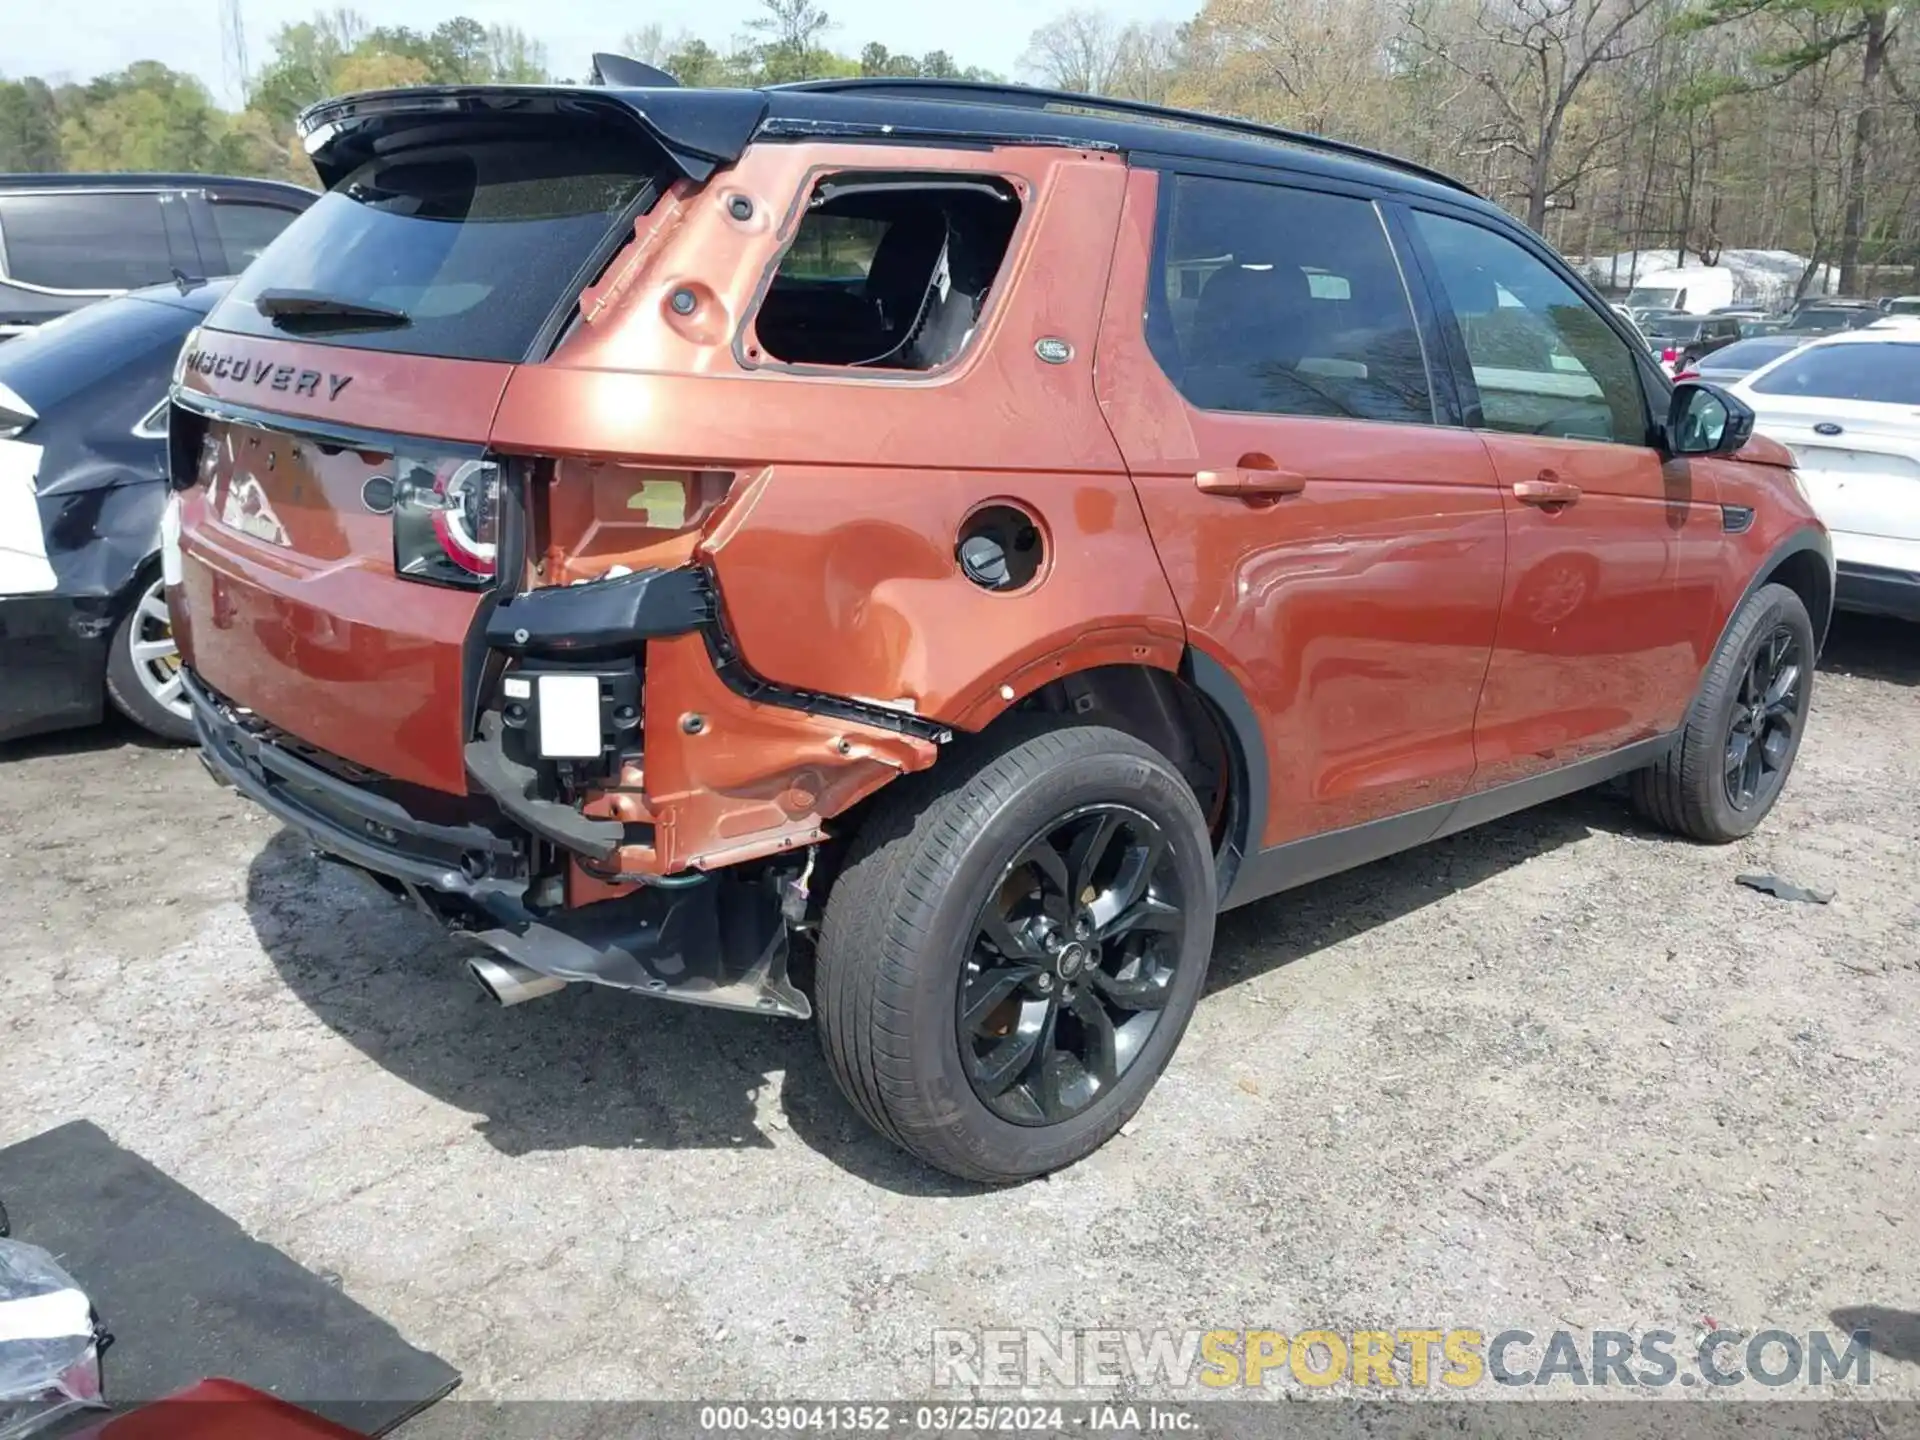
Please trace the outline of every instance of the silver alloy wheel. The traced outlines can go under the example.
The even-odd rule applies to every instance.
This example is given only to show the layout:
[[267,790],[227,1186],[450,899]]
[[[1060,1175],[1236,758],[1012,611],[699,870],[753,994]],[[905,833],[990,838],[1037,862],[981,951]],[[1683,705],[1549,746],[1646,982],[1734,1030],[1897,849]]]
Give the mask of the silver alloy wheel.
[[184,691],[179,652],[164,595],[164,580],[157,577],[140,598],[135,609],[134,622],[126,631],[134,671],[142,687],[154,701],[182,720],[189,720],[191,713]]

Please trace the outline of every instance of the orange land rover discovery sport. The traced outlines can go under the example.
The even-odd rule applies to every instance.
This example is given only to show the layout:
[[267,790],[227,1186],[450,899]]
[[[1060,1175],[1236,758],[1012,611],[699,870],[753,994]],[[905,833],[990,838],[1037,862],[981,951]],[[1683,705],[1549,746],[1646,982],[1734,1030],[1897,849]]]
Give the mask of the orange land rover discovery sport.
[[634,86],[431,88],[347,96],[308,111],[301,132],[329,192],[270,246],[186,346],[174,391],[166,575],[206,763],[298,832],[473,936],[475,977],[506,1004],[580,982],[818,1021],[831,1069],[866,1119],[936,1167],[985,1181],[1018,1180],[1084,1157],[1132,1115],[1170,1058],[1203,988],[1217,912],[1618,775],[1650,821],[1705,842],[1745,835],[1775,803],[1800,743],[1834,584],[1829,545],[1781,450],[1725,392],[1667,379],[1624,323],[1533,234],[1441,174],[1318,138],[1088,97],[944,82],[834,81],[762,91],[685,91],[643,70]]

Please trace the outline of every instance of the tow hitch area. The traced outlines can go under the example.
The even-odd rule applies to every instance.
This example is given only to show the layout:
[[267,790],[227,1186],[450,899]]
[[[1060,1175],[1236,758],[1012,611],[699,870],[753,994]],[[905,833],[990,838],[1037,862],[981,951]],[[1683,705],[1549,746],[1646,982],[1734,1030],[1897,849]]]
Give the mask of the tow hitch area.
[[484,990],[505,1005],[559,989],[538,980],[595,983],[703,1005],[804,1018],[811,1016],[810,1002],[789,980],[787,931],[768,879],[742,881],[723,873],[672,886],[646,885],[629,896],[475,931],[471,937],[511,964],[510,970],[485,960],[470,967]]

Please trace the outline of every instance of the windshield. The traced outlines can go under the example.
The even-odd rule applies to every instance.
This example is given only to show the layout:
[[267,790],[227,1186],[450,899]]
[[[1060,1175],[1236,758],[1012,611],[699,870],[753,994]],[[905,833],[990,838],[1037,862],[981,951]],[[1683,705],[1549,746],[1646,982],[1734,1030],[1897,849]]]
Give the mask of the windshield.
[[590,132],[569,138],[504,138],[496,130],[478,139],[412,145],[361,165],[293,223],[247,270],[230,296],[210,317],[210,328],[368,349],[497,361],[521,361],[548,318],[594,277],[582,273],[617,226],[651,190],[652,162],[644,147]]
[[1754,392],[1903,405],[1920,405],[1920,343],[1866,342],[1817,345],[1785,360],[1751,384]]
[[1681,291],[1677,288],[1639,287],[1632,290],[1624,303],[1631,309],[1661,310],[1678,308],[1678,301]]

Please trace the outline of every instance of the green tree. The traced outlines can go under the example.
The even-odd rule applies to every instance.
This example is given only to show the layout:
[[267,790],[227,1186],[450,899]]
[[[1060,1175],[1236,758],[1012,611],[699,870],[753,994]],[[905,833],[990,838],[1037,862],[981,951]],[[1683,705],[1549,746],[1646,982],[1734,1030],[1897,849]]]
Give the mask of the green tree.
[[16,81],[0,80],[0,171],[27,172],[48,172],[62,168],[57,100],[49,86],[36,76]]
[[890,78],[915,78],[984,81],[996,78],[989,72],[977,67],[960,67],[948,52],[941,50],[930,51],[922,57],[890,52],[887,47],[876,42],[863,47],[858,60],[858,74],[862,76]]
[[1842,293],[1860,294],[1862,247],[1868,228],[1869,172],[1879,140],[1880,115],[1887,104],[1887,91],[1899,82],[1890,65],[1903,9],[1884,0],[1709,0],[1690,20],[1695,28],[1744,21],[1761,14],[1784,22],[1793,36],[1792,43],[1753,56],[1774,86],[1811,70],[1852,58],[1857,66],[1857,86],[1841,188],[1841,220],[1837,255]]
[[154,61],[138,61],[124,71],[99,77],[83,88],[83,100],[61,122],[60,146],[63,163],[74,170],[214,170],[223,156],[221,146],[229,121],[197,79]]
[[516,27],[495,25],[486,31],[487,80],[498,83],[545,83],[550,79],[545,46]]
[[728,60],[704,40],[697,38],[688,38],[664,57],[660,66],[678,79],[682,85],[690,87],[723,87],[745,83]]
[[437,25],[431,34],[429,61],[433,83],[481,84],[491,77],[488,28],[467,16],[456,16]]
[[334,93],[333,71],[369,35],[365,20],[355,12],[345,8],[319,14],[311,21],[282,26],[272,37],[273,57],[256,77],[251,103],[276,122],[288,125],[302,109]]
[[761,0],[764,13],[748,21],[749,31],[763,38],[752,47],[759,71],[758,83],[774,84],[816,78],[829,71],[836,57],[826,50],[822,39],[833,24],[828,14],[808,0]]

